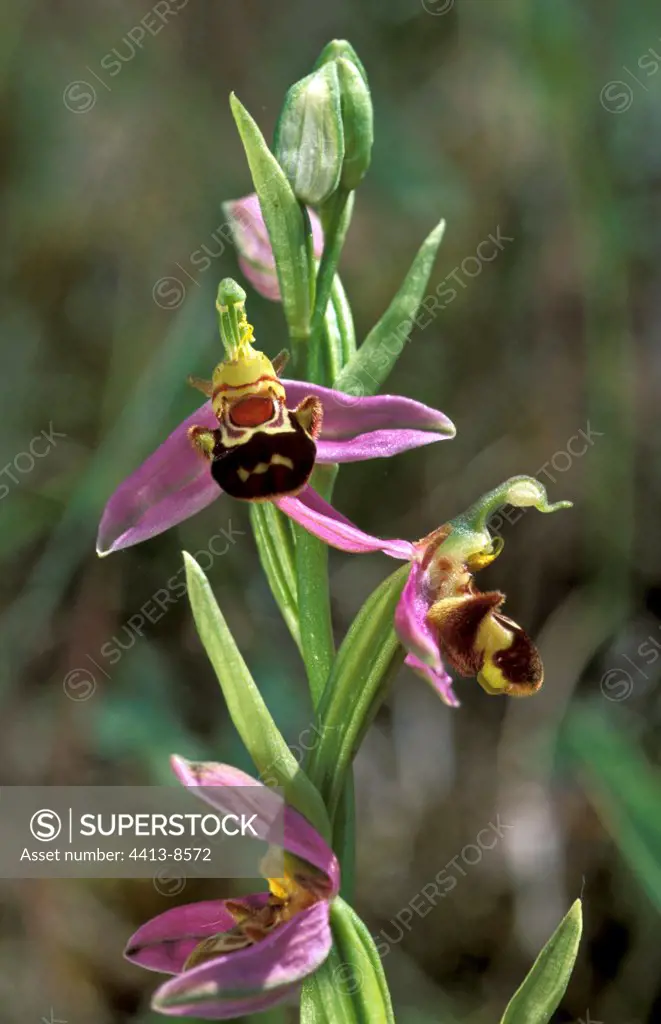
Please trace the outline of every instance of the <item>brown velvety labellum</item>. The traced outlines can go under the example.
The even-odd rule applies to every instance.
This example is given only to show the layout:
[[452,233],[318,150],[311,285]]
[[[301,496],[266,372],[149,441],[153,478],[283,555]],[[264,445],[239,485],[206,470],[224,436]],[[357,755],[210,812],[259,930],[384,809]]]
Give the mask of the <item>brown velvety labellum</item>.
[[231,446],[223,444],[220,431],[215,431],[216,441],[212,456],[211,475],[221,488],[230,495],[241,500],[254,501],[268,500],[297,493],[305,486],[314,466],[316,455],[316,445],[297,421],[295,414],[287,412],[292,431],[270,433],[267,429],[256,431],[247,442]]
[[471,595],[446,605],[441,601],[431,607],[428,618],[430,623],[438,629],[439,639],[445,653],[458,672],[465,676],[472,676],[478,673],[483,663],[483,652],[476,649],[478,631],[484,619],[504,602],[504,594],[497,592]]

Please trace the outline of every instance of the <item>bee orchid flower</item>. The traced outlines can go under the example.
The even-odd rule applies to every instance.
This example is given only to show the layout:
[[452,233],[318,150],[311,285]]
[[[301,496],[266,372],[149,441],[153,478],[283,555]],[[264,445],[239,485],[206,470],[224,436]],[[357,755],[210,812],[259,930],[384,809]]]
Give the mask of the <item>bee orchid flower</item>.
[[379,551],[412,564],[396,610],[394,627],[407,654],[406,664],[426,679],[449,706],[458,706],[452,679],[444,667],[447,662],[460,676],[476,676],[486,693],[525,697],[537,691],[543,683],[543,666],[535,645],[522,628],[501,612],[506,595],[498,591],[480,592],[473,581],[475,573],[491,563],[504,547],[501,538],[490,535],[488,520],[502,506],[533,507],[546,514],[572,505],[568,501],[549,504],[544,486],[532,477],[522,476],[512,478],[488,493],[464,513],[415,543],[403,539],[383,540],[364,533],[316,496],[295,508],[288,497],[279,502],[282,509],[330,545],[352,553]]
[[345,463],[387,457],[455,435],[454,426],[443,413],[410,399],[391,395],[357,398],[311,383],[280,379],[281,357],[272,362],[253,346],[252,329],[245,318],[245,291],[229,279],[221,282],[217,307],[228,358],[215,368],[211,382],[191,377],[190,383],[206,394],[210,400],[178,426],[169,437],[113,494],[105,509],[99,529],[97,552],[102,556],[150,538],[196,514],[226,492],[236,498],[252,501],[278,500],[287,496],[295,509],[299,501],[315,499],[306,484],[315,463]]
[[[331,948],[330,903],[339,890],[339,867],[335,855],[315,829],[295,809],[284,807],[284,877],[267,879],[270,890],[237,899],[207,901],[176,907],[147,922],[130,939],[124,954],[130,961],[151,970],[174,975],[155,992],[152,1003],[153,1009],[168,1015],[222,1020],[262,1011],[296,997],[301,982],[324,962]],[[188,787],[204,787],[200,794],[209,804],[224,810],[222,797],[214,804],[213,787],[263,786],[260,782],[231,766],[213,763],[192,763],[176,756],[171,760],[178,779]]]

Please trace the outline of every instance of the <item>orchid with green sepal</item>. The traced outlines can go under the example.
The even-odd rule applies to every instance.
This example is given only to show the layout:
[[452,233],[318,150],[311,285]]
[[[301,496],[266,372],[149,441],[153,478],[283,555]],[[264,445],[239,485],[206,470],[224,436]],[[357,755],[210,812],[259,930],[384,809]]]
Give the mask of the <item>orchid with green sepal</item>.
[[[467,511],[416,542],[400,539],[386,540],[366,534],[327,505],[308,504],[296,519],[330,545],[352,553],[378,551],[411,562],[411,568],[395,612],[395,628],[407,654],[406,663],[425,678],[448,706],[458,706],[451,679],[444,667],[443,657],[463,676],[475,676],[487,693],[525,696],[537,691],[543,682],[543,667],[535,646],[523,630],[499,611],[506,597],[500,592],[480,593],[473,584],[474,573],[492,562],[503,548],[502,540],[491,537],[487,520],[502,506],[533,507],[545,514],[572,506],[570,501],[549,504],[544,486],[532,477],[518,475],[486,494]],[[287,512],[289,498],[279,504]]]

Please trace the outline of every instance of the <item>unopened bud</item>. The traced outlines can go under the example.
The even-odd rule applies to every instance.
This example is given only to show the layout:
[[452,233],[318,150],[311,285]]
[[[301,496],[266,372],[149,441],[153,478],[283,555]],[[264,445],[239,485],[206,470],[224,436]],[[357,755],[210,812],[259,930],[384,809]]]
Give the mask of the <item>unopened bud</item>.
[[288,179],[297,198],[302,202],[316,206],[328,199],[336,190],[342,173],[344,156],[344,143],[338,70],[334,62],[323,66],[292,86],[288,92],[276,129],[275,154]]
[[348,41],[336,39],[327,44],[322,51],[317,61],[314,66],[316,70],[326,64],[341,58],[347,59],[356,66],[364,81],[367,85],[367,75],[364,67],[355,50]]
[[373,108],[365,69],[352,46],[344,40],[334,40],[325,47],[317,62],[316,68],[335,62],[338,75],[344,144],[344,158],[340,183],[346,190],[356,189],[369,168],[373,141]]

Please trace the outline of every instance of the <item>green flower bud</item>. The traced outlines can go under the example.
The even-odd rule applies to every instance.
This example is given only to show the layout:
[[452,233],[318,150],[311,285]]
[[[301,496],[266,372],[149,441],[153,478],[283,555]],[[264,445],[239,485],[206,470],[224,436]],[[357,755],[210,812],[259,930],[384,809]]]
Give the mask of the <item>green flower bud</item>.
[[373,110],[366,72],[353,47],[346,40],[333,40],[323,50],[315,66],[319,68],[335,62],[337,68],[339,83],[345,154],[340,184],[349,191],[356,188],[369,168],[373,141]]
[[368,82],[367,75],[365,69],[356,52],[349,42],[345,40],[332,40],[323,49],[314,67],[315,70],[324,65],[340,58],[345,58],[355,65],[364,81],[367,86]]
[[345,58],[339,58],[336,63],[340,87],[340,94],[345,153],[341,177],[341,185],[348,190],[356,189],[369,168],[373,141],[373,111],[370,91],[357,65]]
[[323,203],[337,190],[343,168],[344,154],[344,137],[341,112],[339,79],[337,65],[333,62],[321,67],[292,86],[288,92],[276,129],[275,154],[299,201],[315,206]]

